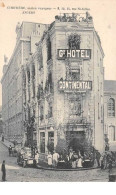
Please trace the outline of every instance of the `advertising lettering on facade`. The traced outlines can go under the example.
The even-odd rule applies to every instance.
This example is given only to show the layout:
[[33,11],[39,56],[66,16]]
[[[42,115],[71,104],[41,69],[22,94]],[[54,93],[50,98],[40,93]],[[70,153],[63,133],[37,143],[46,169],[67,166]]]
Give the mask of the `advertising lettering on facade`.
[[57,59],[61,60],[65,60],[67,58],[79,59],[90,60],[91,58],[91,49],[57,49]]
[[58,89],[61,91],[67,91],[65,90],[70,91],[81,91],[79,92],[84,91],[92,90],[92,81],[74,81],[62,80],[64,81],[59,81],[58,84]]

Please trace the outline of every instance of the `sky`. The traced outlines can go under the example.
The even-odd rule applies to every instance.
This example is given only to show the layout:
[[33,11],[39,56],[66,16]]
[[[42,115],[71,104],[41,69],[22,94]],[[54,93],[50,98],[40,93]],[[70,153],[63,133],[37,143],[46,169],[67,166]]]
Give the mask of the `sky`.
[[[2,77],[2,71],[4,63],[4,54],[10,59],[14,49],[16,41],[16,34],[15,30],[18,22],[22,23],[22,21],[26,21],[42,23],[47,23],[45,24],[51,23],[54,19],[55,15],[62,13],[72,13],[71,9],[76,7],[75,13],[82,12],[82,13],[89,9],[89,12],[93,18],[94,26],[100,37],[105,56],[104,59],[105,75],[105,79],[110,80],[116,80],[116,65],[115,61],[116,49],[116,0],[79,0],[61,0],[63,1],[57,0],[16,0],[0,0],[0,81]],[[23,11],[28,11],[27,8],[32,8],[36,8],[35,14],[23,13]],[[2,103],[2,90],[0,84],[0,106]],[[21,6],[26,8],[25,10],[20,9]],[[11,9],[12,6],[16,9]],[[4,8],[2,6],[4,2]],[[35,11],[32,9],[29,11]],[[15,8],[18,7],[18,9]]]

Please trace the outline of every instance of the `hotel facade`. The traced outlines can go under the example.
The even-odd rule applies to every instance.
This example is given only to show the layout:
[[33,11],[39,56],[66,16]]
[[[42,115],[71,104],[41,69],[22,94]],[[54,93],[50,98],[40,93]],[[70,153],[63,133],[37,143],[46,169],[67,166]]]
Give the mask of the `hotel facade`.
[[[36,146],[41,154],[47,154],[51,143],[55,149],[60,148],[69,148],[74,139],[78,144],[78,146],[82,146],[85,150],[89,150],[89,147],[92,146],[101,152],[105,150],[104,121],[104,71],[103,62],[104,54],[99,36],[95,30],[92,17],[87,13],[81,15],[77,14],[63,14],[55,17],[55,21],[49,25],[33,24],[37,27],[42,25],[42,29],[40,30],[40,34],[34,33],[32,26],[27,29],[31,29],[29,35],[27,30],[27,36],[24,40],[20,34],[19,36],[20,41],[23,45],[28,40],[28,47],[21,51],[22,60],[20,64],[20,70],[17,74],[20,72],[21,83],[17,82],[20,87],[20,97],[17,91],[13,97],[13,92],[10,88],[11,80],[10,70],[12,59],[17,58],[14,54],[11,58],[3,75],[2,81],[3,93],[3,110],[4,132],[5,137],[10,140],[16,139],[13,134],[18,135],[18,129],[20,129],[21,138],[18,142],[22,142],[26,146]],[[21,99],[21,104],[16,103],[20,108],[20,116],[15,113],[17,109],[14,107],[14,118],[10,117],[9,90],[11,93],[13,103],[13,98],[14,96],[14,103],[19,96]],[[15,125],[8,125],[11,120]],[[20,128],[17,125],[20,117]],[[13,67],[17,68],[17,64],[15,62]],[[31,39],[32,33],[35,38]],[[14,90],[19,90],[15,86]],[[13,74],[16,72],[12,69]],[[18,48],[16,52],[20,52]]]

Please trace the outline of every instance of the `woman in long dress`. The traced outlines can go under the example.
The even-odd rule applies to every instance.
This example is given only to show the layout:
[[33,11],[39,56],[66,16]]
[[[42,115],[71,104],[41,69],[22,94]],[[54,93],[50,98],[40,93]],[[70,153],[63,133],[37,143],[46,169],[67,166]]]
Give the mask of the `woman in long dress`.
[[82,159],[83,158],[79,157],[78,162],[78,167],[82,167]]
[[47,157],[48,161],[48,164],[51,168],[52,164],[52,155],[49,151],[49,153]]

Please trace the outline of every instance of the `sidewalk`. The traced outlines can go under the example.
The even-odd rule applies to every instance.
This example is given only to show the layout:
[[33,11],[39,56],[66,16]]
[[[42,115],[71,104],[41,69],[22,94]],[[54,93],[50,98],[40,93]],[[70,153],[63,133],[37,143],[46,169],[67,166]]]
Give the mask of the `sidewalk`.
[[14,144],[10,142],[9,141],[4,139],[4,143],[2,140],[0,140],[2,144],[6,146],[8,148],[11,144],[11,147],[14,147]]

